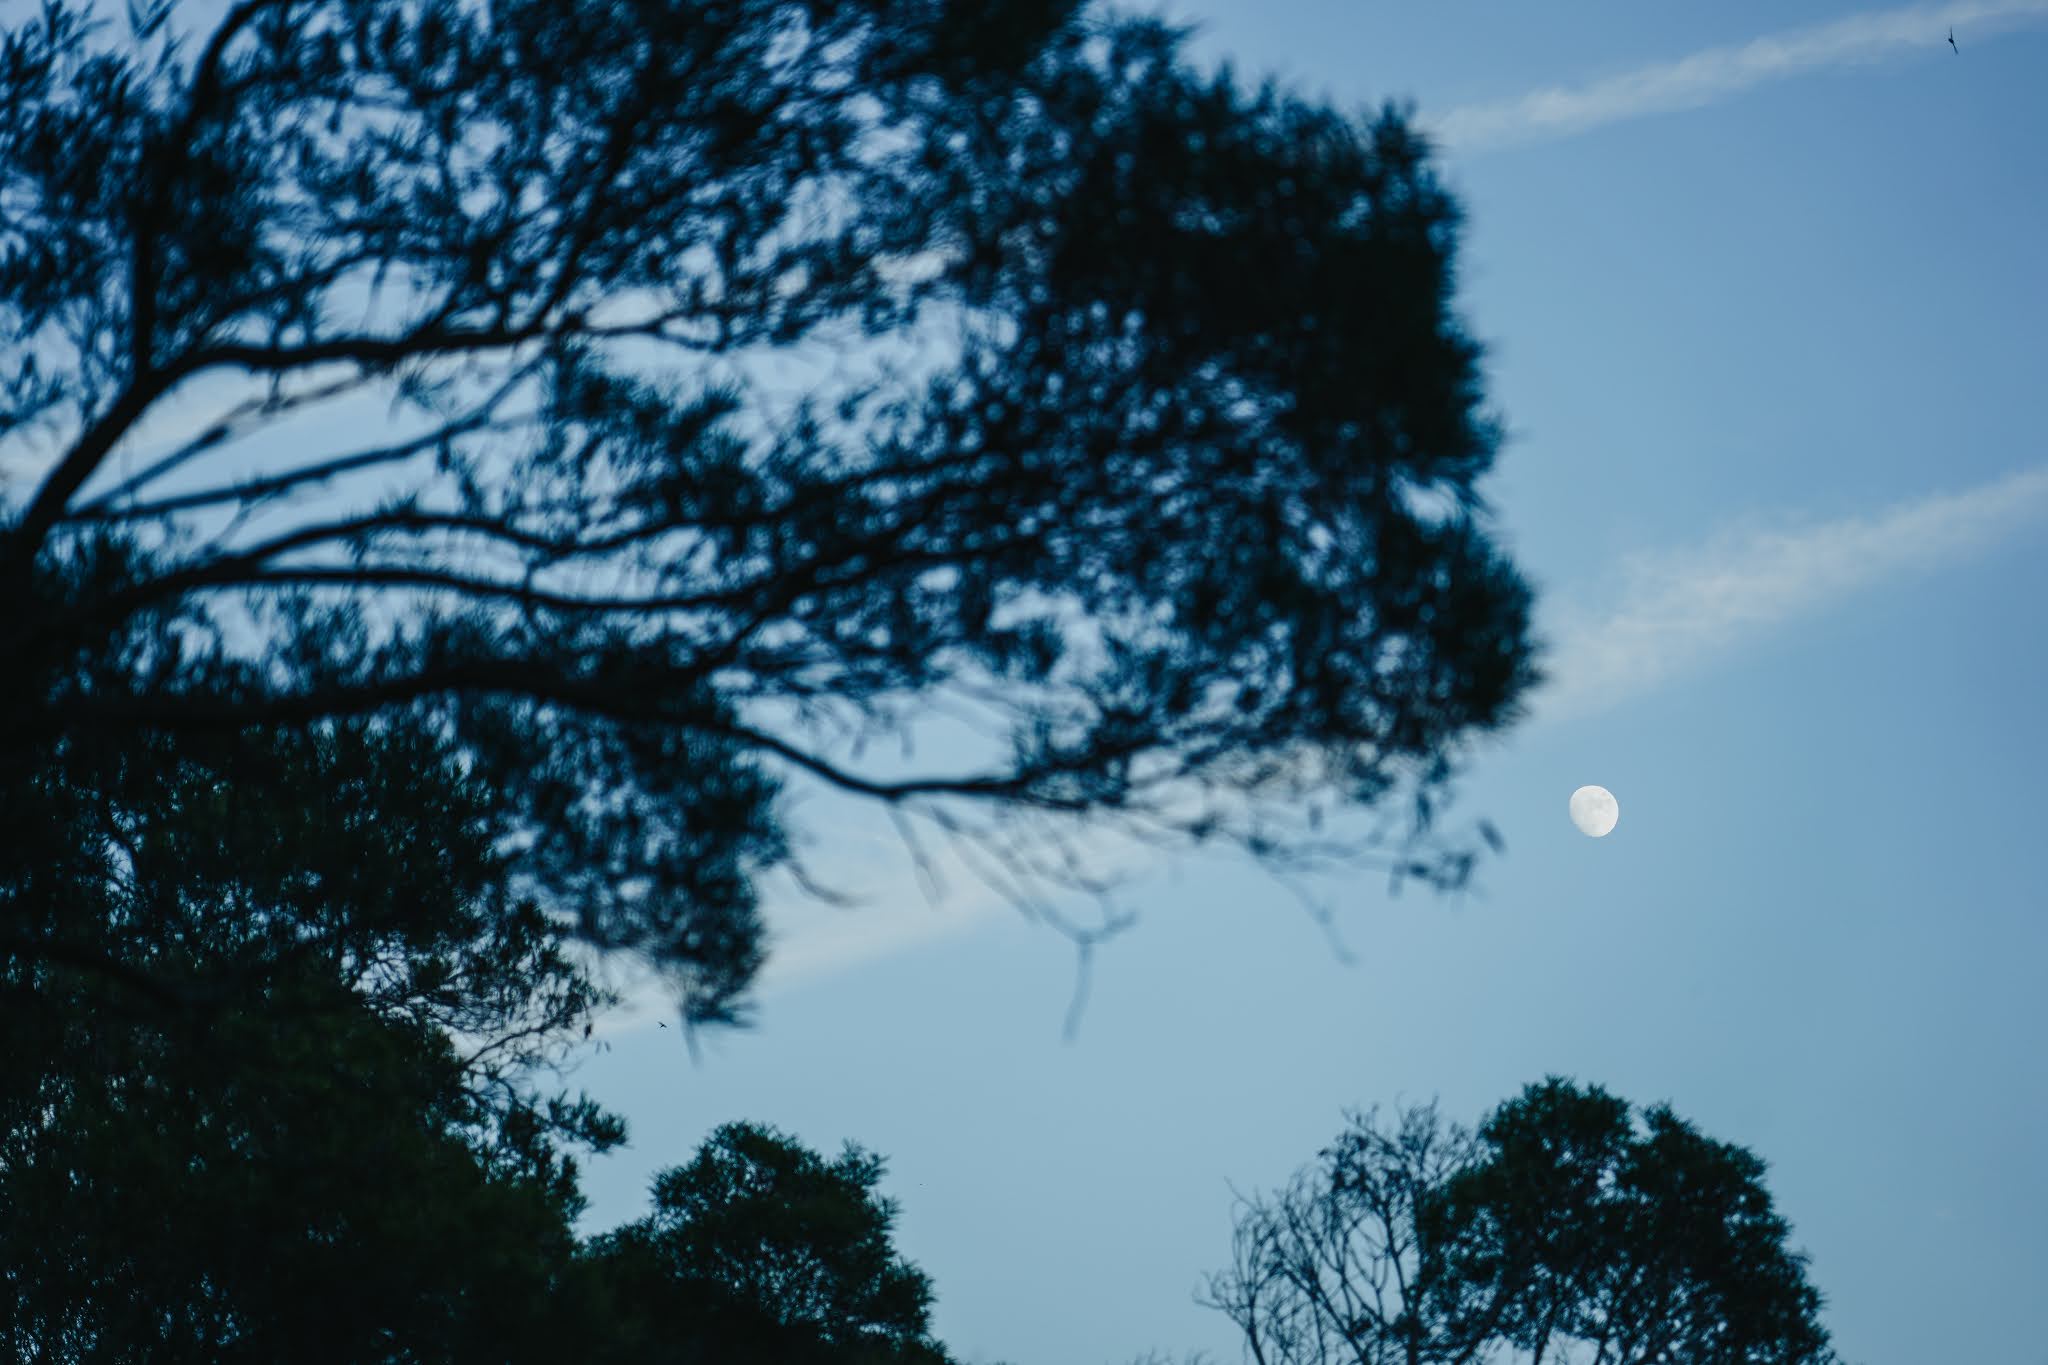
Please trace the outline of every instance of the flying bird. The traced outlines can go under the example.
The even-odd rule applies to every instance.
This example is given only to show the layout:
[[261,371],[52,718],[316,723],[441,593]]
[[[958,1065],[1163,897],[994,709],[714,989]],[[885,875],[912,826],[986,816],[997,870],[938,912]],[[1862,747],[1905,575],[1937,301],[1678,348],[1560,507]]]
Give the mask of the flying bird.
[[1956,44],[1952,26],[1948,38],[1948,42],[1957,55],[1959,55],[1959,48]]

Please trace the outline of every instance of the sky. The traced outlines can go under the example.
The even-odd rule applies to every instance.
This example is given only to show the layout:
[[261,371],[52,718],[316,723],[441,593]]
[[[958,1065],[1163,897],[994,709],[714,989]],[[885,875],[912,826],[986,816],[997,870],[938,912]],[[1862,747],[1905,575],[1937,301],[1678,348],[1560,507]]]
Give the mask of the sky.
[[[1516,558],[1537,584],[1551,676],[1524,722],[1472,756],[1454,814],[1493,821],[1509,845],[1467,896],[1391,895],[1374,875],[1323,883],[1327,925],[1255,867],[1219,854],[1138,870],[1121,898],[1138,923],[1097,952],[1079,1020],[1071,943],[960,876],[929,896],[886,818],[825,797],[796,808],[813,871],[867,900],[843,912],[769,886],[776,940],[752,1029],[703,1037],[694,1056],[653,1001],[615,1017],[571,1080],[629,1118],[631,1146],[586,1167],[593,1231],[644,1212],[649,1179],[730,1119],[766,1120],[828,1151],[851,1139],[887,1157],[902,1250],[936,1281],[936,1332],[967,1362],[1122,1365],[1147,1352],[1238,1359],[1235,1330],[1193,1293],[1228,1257],[1234,1195],[1280,1184],[1341,1130],[1347,1109],[1433,1099],[1465,1122],[1550,1073],[1674,1109],[1763,1157],[1845,1357],[1867,1365],[2048,1361],[2031,1308],[2048,1278],[2048,922],[2040,774],[2048,762],[2048,442],[2037,419],[2048,353],[2048,0],[1986,0],[1883,10],[1836,4],[1391,5],[1381,0],[1177,0],[1168,13],[1199,25],[1193,53],[1355,108],[1411,99],[1469,213],[1459,308],[1490,349],[1488,387],[1510,433],[1486,493]],[[1571,828],[1566,798],[1587,782],[1620,798],[1619,828],[1596,841]]]
[[[1201,24],[1193,51],[1355,107],[1412,98],[1469,213],[1460,307],[1490,348],[1489,388],[1512,433],[1486,490],[1515,555],[1538,584],[1553,677],[1526,722],[1474,755],[1456,809],[1497,823],[1509,844],[1466,897],[1390,896],[1375,876],[1330,884],[1334,937],[1256,868],[1219,856],[1145,873],[1125,895],[1140,921],[1099,953],[1079,1030],[1065,1031],[1076,965],[1068,941],[963,884],[927,900],[885,825],[828,802],[802,812],[821,864],[871,892],[866,909],[832,912],[775,892],[778,947],[752,1030],[707,1038],[697,1059],[649,1013],[620,1020],[574,1079],[630,1119],[632,1146],[589,1167],[592,1227],[644,1210],[647,1179],[728,1119],[768,1120],[827,1150],[851,1139],[887,1156],[902,1249],[935,1279],[937,1332],[967,1361],[1091,1365],[1156,1352],[1238,1359],[1235,1331],[1192,1293],[1228,1257],[1233,1191],[1272,1188],[1340,1131],[1347,1108],[1433,1098],[1467,1122],[1544,1074],[1566,1074],[1678,1112],[1762,1155],[1845,1356],[1868,1365],[2048,1361],[2033,1308],[2048,1272],[2048,989],[2040,774],[2048,754],[2048,445],[2038,419],[2048,322],[2048,0],[1868,10],[1840,4],[1390,5],[1379,0],[1183,0],[1167,12]],[[1599,841],[1572,830],[1565,799],[1591,781],[1618,795],[1620,827]]]

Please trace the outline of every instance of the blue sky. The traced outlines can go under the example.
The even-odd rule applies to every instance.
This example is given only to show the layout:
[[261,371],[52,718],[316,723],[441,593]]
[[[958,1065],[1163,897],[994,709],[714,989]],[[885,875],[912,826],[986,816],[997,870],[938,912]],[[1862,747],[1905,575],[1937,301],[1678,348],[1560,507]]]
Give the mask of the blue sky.
[[[1289,895],[1244,864],[1210,858],[1144,877],[1127,896],[1142,922],[1102,953],[1079,1037],[1062,1036],[1074,964],[1066,941],[961,886],[929,905],[883,825],[818,804],[819,857],[875,893],[853,916],[777,902],[783,940],[754,1031],[711,1039],[699,1063],[648,1018],[621,1023],[576,1079],[631,1118],[634,1145],[590,1170],[594,1225],[638,1213],[648,1176],[728,1118],[768,1119],[826,1148],[853,1138],[889,1157],[904,1249],[936,1278],[940,1333],[967,1358],[1035,1365],[1126,1361],[1145,1350],[1238,1357],[1233,1331],[1190,1293],[1227,1256],[1232,1191],[1276,1184],[1339,1130],[1346,1107],[1434,1097],[1466,1120],[1543,1074],[1561,1071],[1679,1111],[1764,1155],[1846,1355],[1869,1364],[2046,1359],[2031,1308],[2048,1273],[2048,989],[2040,774],[2048,754],[2048,453],[2038,420],[2048,307],[2048,2],[1863,10],[1840,5],[1389,5],[1377,0],[1200,0],[1169,11],[1205,25],[1195,50],[1354,105],[1407,96],[1447,141],[1446,168],[1471,212],[1462,306],[1492,347],[1491,388],[1514,433],[1488,491],[1519,557],[1539,583],[1557,678],[1527,723],[1474,758],[1460,810],[1497,821],[1510,843],[1472,897],[1391,899],[1375,877],[1329,885],[1347,961]],[[1620,828],[1597,842],[1572,831],[1564,801],[1584,781],[1619,795]]]
[[[1545,1073],[1565,1073],[1678,1111],[1764,1155],[1846,1356],[1865,1365],[2048,1361],[2032,1308],[2048,1275],[2048,924],[2041,773],[2048,764],[2048,447],[2038,417],[2048,373],[2048,0],[1986,0],[1885,10],[1834,4],[1389,4],[1381,0],[1179,0],[1168,12],[1203,25],[1194,51],[1355,106],[1412,97],[1470,214],[1461,307],[1491,348],[1490,389],[1513,434],[1487,490],[1517,556],[1538,583],[1554,678],[1526,723],[1474,756],[1458,810],[1495,821],[1510,845],[1466,898],[1389,897],[1378,877],[1323,885],[1343,952],[1290,894],[1241,861],[1207,857],[1139,875],[1123,898],[1141,922],[1102,951],[1078,1036],[1064,1034],[1075,966],[1069,943],[956,876],[934,906],[885,819],[838,800],[799,806],[820,872],[870,894],[866,909],[838,913],[773,888],[778,941],[754,1030],[708,1038],[696,1063],[653,1005],[619,1017],[574,1079],[631,1120],[632,1147],[589,1167],[592,1228],[642,1213],[648,1178],[731,1118],[767,1119],[826,1149],[852,1138],[888,1157],[904,1249],[936,1279],[938,1332],[968,1361],[1119,1365],[1146,1351],[1238,1358],[1234,1331],[1191,1292],[1228,1254],[1233,1189],[1269,1188],[1316,1154],[1352,1107],[1434,1097],[1467,1121]],[[1618,794],[1621,826],[1597,842],[1571,829],[1565,798],[1588,781]]]

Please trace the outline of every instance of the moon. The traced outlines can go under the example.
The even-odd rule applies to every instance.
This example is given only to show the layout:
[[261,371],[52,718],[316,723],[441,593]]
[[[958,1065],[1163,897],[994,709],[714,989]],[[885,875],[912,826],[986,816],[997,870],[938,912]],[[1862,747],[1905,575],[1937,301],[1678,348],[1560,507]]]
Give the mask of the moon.
[[1574,825],[1583,833],[1592,837],[1603,837],[1614,829],[1618,821],[1619,808],[1615,797],[1606,788],[1596,785],[1585,785],[1574,791],[1569,800],[1569,814]]

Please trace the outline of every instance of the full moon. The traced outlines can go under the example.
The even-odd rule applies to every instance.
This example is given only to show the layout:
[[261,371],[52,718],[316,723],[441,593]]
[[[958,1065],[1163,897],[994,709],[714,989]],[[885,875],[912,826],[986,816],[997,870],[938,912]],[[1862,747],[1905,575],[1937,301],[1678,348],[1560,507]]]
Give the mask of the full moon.
[[1606,788],[1596,785],[1585,785],[1573,792],[1569,800],[1569,814],[1574,825],[1583,833],[1592,837],[1602,837],[1611,832],[1617,824],[1619,811],[1616,799]]

